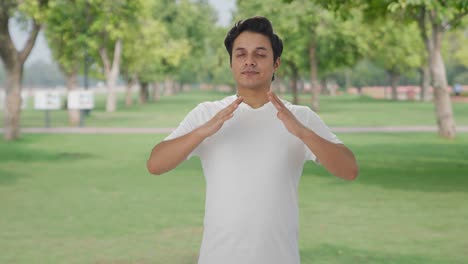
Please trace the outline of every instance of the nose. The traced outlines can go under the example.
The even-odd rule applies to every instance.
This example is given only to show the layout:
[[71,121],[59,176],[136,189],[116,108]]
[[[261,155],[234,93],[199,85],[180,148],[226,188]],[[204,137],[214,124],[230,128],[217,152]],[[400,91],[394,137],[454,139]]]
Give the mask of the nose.
[[246,56],[246,57],[244,62],[245,66],[256,66],[256,61],[253,55],[250,55]]

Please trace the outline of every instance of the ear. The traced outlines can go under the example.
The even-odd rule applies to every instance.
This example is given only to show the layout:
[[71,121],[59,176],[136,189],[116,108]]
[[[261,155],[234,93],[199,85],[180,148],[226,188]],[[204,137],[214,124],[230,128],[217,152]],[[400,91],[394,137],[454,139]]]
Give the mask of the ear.
[[275,71],[278,69],[281,63],[281,59],[279,56],[274,63],[274,67]]

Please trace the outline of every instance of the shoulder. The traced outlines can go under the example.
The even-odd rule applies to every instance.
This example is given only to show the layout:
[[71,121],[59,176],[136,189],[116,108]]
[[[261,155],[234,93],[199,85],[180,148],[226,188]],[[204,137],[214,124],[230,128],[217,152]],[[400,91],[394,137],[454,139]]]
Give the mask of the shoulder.
[[213,101],[206,101],[198,104],[191,112],[193,114],[198,115],[211,116],[215,114],[226,107],[234,101],[236,97],[236,95],[231,95],[219,100]]

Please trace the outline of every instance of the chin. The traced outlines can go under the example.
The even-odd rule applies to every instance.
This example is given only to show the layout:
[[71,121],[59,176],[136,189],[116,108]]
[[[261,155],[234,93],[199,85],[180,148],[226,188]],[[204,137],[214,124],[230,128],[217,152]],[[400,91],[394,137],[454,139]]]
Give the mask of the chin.
[[270,84],[262,82],[239,82],[237,83],[240,87],[251,90],[255,90],[264,89],[265,86],[270,86]]

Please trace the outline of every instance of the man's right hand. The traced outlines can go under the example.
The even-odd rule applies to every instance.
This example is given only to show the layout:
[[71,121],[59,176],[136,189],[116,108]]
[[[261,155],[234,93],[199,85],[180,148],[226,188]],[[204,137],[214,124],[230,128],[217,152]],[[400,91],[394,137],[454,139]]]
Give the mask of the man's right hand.
[[154,147],[147,162],[147,168],[150,173],[158,175],[171,170],[187,158],[187,157],[204,139],[214,134],[223,126],[224,122],[232,118],[234,112],[243,100],[243,98],[239,97],[231,104],[217,113],[214,117],[204,124],[189,133],[179,137],[161,142]]
[[203,125],[197,128],[194,132],[201,136],[203,138],[209,137],[210,136],[214,134],[223,126],[224,122],[232,118],[235,110],[238,108],[239,104],[243,102],[243,98],[242,97],[238,97],[237,99],[228,106],[220,111],[211,119]]

